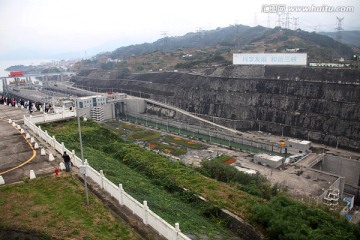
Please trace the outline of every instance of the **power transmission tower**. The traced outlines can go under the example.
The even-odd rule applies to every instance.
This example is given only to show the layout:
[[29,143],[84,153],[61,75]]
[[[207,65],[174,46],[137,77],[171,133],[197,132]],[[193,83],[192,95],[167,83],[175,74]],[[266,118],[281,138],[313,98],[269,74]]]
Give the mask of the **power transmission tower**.
[[[342,40],[342,31],[344,30],[342,26],[342,25],[344,18],[344,17],[341,18],[337,17],[337,27],[334,29],[337,30],[336,37],[336,41],[340,42],[341,44]],[[338,51],[341,58],[342,55],[342,50],[340,44],[338,46]]]
[[203,38],[204,36],[203,32],[203,28],[202,27],[198,27],[197,30],[197,32],[200,38]]
[[298,21],[299,17],[295,18],[293,18],[294,22],[294,30],[295,32],[298,28]]
[[289,29],[290,24],[289,23],[289,12],[286,12],[285,21],[285,29]]
[[163,43],[164,53],[166,51],[166,47],[168,39],[167,35],[168,37],[168,32],[166,31],[161,31],[161,35],[163,36]]
[[275,13],[277,14],[277,18],[278,17],[276,26],[279,27],[281,27],[282,23],[281,19],[282,13],[279,12]]
[[267,28],[270,28],[270,13],[268,13],[267,16]]
[[341,18],[337,17],[337,27],[334,29],[337,30],[336,36],[336,40],[340,42],[342,42],[342,31],[344,30],[342,26],[342,25],[344,18],[344,17]]
[[238,25],[237,21],[235,21],[236,33],[235,40],[235,44],[238,48],[240,46],[239,39],[240,41],[239,27],[239,23]]

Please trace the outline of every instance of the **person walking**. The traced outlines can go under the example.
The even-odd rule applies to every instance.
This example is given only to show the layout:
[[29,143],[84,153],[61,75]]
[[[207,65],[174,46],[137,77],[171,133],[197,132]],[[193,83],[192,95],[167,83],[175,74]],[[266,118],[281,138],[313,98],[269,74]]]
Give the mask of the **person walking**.
[[65,152],[67,151],[64,151],[63,158],[65,165],[66,172],[70,172],[70,156]]

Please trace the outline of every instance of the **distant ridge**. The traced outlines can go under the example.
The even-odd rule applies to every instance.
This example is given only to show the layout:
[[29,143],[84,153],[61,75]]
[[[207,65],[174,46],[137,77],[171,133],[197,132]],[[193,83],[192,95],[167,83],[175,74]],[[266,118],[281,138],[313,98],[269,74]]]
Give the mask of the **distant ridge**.
[[[342,42],[346,44],[352,45],[358,47],[360,47],[360,30],[356,30],[352,31],[343,31],[341,32],[342,38]],[[319,34],[325,35],[330,37],[336,40],[337,32],[320,32]]]
[[[195,32],[188,33],[182,36],[162,38],[152,43],[146,43],[121,47],[106,55],[114,59],[126,59],[132,56],[137,56],[147,54],[158,51],[171,52],[181,49],[202,49],[214,47],[225,47],[231,50],[247,52],[283,52],[288,48],[300,48],[307,52],[310,59],[331,59],[339,57],[350,57],[354,53],[354,49],[347,45],[336,41],[332,38],[324,35],[313,32],[308,32],[300,30],[295,31],[287,29],[277,28],[271,29],[260,26],[252,27],[241,25],[230,25],[230,26],[222,28],[194,33]],[[353,36],[357,36],[358,32],[354,31]]]

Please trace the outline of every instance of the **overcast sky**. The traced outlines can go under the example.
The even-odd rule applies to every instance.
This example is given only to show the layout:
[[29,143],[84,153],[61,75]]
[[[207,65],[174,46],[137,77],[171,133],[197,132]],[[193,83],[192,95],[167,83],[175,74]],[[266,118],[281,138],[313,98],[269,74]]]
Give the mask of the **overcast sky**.
[[269,11],[265,4],[286,4],[286,6],[309,6],[313,5],[320,6],[324,4],[330,6],[352,6],[355,11],[349,13],[339,12],[333,13],[317,12],[292,12],[288,18],[298,17],[298,27],[310,31],[333,31],[336,27],[336,17],[344,17],[343,26],[344,30],[360,30],[360,0],[336,0],[332,1],[316,0],[278,0],[274,1],[268,0],[252,0],[248,1],[234,0],[211,1],[193,0],[182,0],[178,1],[166,0],[20,0],[0,0],[0,54],[6,54],[16,49],[23,48],[41,49],[51,51],[81,51],[107,43],[117,41],[119,46],[148,42],[152,42],[162,37],[164,32],[169,36],[179,36],[191,32],[214,29],[218,27],[224,27],[237,23],[251,26],[255,24],[274,27],[278,18],[276,13],[268,14],[261,11]]

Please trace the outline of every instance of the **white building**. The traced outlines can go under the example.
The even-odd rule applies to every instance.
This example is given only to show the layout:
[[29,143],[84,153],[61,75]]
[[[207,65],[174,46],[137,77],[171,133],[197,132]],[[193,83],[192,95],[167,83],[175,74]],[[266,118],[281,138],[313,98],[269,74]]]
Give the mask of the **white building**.
[[123,111],[124,106],[124,101],[127,95],[122,93],[116,93],[118,94],[102,95],[98,95],[83,97],[78,98],[76,103],[77,109],[79,116],[83,116],[84,115],[93,119],[98,122],[102,122],[102,121],[115,118],[115,113]]
[[284,160],[284,158],[280,156],[274,156],[262,153],[260,154],[256,154],[254,157],[254,163],[257,163],[262,165],[271,167],[272,168],[277,168],[281,166]]
[[100,95],[97,95],[93,96],[81,97],[77,99],[78,103],[78,107],[81,108],[85,108],[101,106],[106,104],[107,102],[107,96]]
[[287,140],[286,146],[293,149],[297,152],[302,153],[309,151],[310,147],[311,147],[311,143],[310,141],[294,139],[291,139]]

